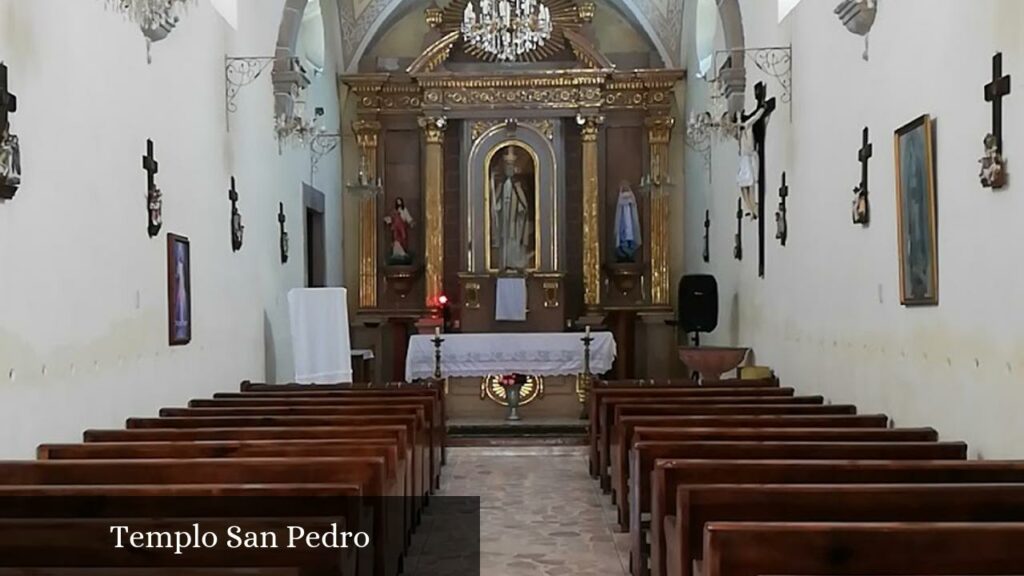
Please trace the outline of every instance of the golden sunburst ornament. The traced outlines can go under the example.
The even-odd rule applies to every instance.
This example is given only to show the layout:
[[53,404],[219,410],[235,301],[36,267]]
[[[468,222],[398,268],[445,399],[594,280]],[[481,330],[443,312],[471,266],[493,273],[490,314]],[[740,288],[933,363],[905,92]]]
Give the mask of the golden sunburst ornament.
[[[492,374],[481,379],[481,399],[488,398],[502,406],[508,407],[507,390],[502,382],[507,376]],[[538,376],[526,375],[525,382],[521,385],[519,407],[524,406],[543,396],[544,390],[543,378]]]

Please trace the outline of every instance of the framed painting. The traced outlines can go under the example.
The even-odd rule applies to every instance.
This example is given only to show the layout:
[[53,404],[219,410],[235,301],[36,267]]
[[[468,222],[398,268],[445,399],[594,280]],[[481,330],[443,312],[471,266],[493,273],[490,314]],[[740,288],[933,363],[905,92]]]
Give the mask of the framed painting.
[[167,267],[169,342],[170,346],[186,345],[191,341],[192,333],[191,283],[190,262],[190,243],[186,237],[167,233]]
[[937,208],[934,155],[933,122],[929,115],[924,115],[897,130],[895,134],[895,170],[896,180],[901,302],[904,306],[938,305]]

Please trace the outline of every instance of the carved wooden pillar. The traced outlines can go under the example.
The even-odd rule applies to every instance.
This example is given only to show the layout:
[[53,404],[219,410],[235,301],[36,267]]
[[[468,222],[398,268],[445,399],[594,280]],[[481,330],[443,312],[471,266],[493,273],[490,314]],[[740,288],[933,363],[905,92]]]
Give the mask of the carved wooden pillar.
[[442,116],[425,116],[418,119],[425,136],[424,180],[425,184],[423,205],[425,212],[425,258],[426,308],[435,309],[439,304],[438,300],[443,291],[444,252],[443,237],[444,214],[443,197],[444,173],[444,156],[443,152],[444,132],[447,126],[447,119]]
[[[369,196],[359,199],[360,228],[359,257],[359,306],[363,309],[373,309],[377,307],[377,248],[378,238],[377,197]],[[378,175],[378,148],[381,125],[378,121],[361,119],[354,122],[353,127],[361,157],[365,158],[367,175],[374,182]]]
[[584,303],[587,308],[599,306],[601,298],[601,260],[599,210],[600,201],[599,196],[598,136],[600,127],[604,119],[600,116],[580,117],[582,134],[583,224],[583,269]]
[[669,226],[669,212],[670,206],[669,189],[664,187],[668,183],[670,170],[670,153],[669,146],[675,121],[671,116],[654,116],[646,119],[646,123],[650,153],[650,172],[652,183],[650,206],[651,260],[651,302],[655,305],[669,305],[671,291],[670,284],[671,276],[669,268],[670,245]]

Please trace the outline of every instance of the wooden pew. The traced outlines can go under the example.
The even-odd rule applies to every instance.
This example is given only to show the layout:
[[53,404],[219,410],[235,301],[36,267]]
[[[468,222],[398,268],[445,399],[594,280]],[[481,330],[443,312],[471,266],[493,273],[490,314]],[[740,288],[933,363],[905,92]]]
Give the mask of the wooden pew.
[[782,388],[775,386],[730,387],[726,386],[708,388],[691,386],[682,387],[664,386],[623,385],[612,383],[597,384],[592,390],[588,408],[589,418],[588,436],[590,447],[589,462],[590,472],[593,477],[598,477],[599,445],[600,438],[607,438],[603,429],[611,417],[607,410],[607,401],[613,398],[651,398],[656,397],[689,398],[704,398],[738,396],[747,397],[794,397],[794,388]]
[[742,522],[755,521],[780,522],[1024,522],[1024,484],[902,484],[830,485],[732,485],[678,486],[675,515],[665,517],[665,531],[668,576],[692,576],[693,562],[703,560],[702,545],[705,525],[715,522]]
[[704,576],[760,576],[768,574],[809,575],[892,575],[915,576],[1020,574],[1024,563],[1024,523],[999,523],[985,524],[945,523],[941,524],[919,523],[898,524],[890,523],[712,523],[706,528]]
[[302,427],[298,426],[242,428],[149,429],[105,430],[98,429],[86,430],[83,434],[83,441],[87,443],[166,442],[255,441],[290,440],[390,439],[395,440],[407,465],[411,479],[408,485],[414,496],[413,503],[418,515],[423,505],[421,481],[415,471],[415,448],[409,440],[408,426],[403,425],[375,425],[371,426],[334,426]]
[[[716,484],[846,484],[941,483],[952,484],[975,483],[1024,483],[1024,461],[892,461],[762,460],[684,460],[669,459],[656,461],[651,481],[651,562],[656,574],[664,574],[664,516],[677,508],[676,496],[679,485],[694,486]],[[643,570],[647,565],[634,559],[631,563]]]
[[313,386],[287,385],[269,390],[267,385],[251,385],[255,390],[232,393],[218,393],[214,395],[214,400],[304,398],[315,399],[369,399],[373,398],[398,399],[429,399],[432,403],[433,419],[439,438],[436,460],[443,465],[446,461],[447,427],[445,395],[441,386],[406,386],[383,388],[356,388],[340,386]]
[[229,442],[195,442],[55,444],[38,446],[37,452],[38,460],[155,459],[267,458],[350,457],[383,457],[385,461],[385,472],[387,480],[385,496],[390,497],[388,504],[401,503],[404,509],[398,514],[399,522],[395,527],[407,545],[416,521],[416,511],[413,505],[411,468],[407,462],[399,460],[398,446],[393,439],[345,439],[341,440],[300,440]]
[[[381,457],[336,457],[329,458],[192,459],[188,460],[111,460],[77,461],[14,461],[0,462],[0,487],[62,485],[193,485],[316,484],[329,483],[358,484],[364,497],[383,496],[386,490],[385,459]],[[388,514],[381,501],[370,498],[369,502],[372,509],[372,540],[378,543],[373,550],[373,566],[375,576],[392,576],[397,574],[404,541],[394,539],[396,532],[389,529]],[[237,512],[244,517],[243,510]]]
[[[608,464],[603,466],[607,480],[608,492],[612,487],[611,470],[613,461],[620,462],[622,467],[628,467],[628,442],[621,442],[617,439],[629,439],[636,427],[711,428],[886,428],[890,419],[885,415],[795,415],[721,416],[674,416],[621,416],[609,432],[613,439],[608,452]],[[613,502],[617,502],[617,494],[612,494]]]
[[657,405],[635,404],[615,404],[612,408],[612,415],[609,425],[609,434],[608,449],[601,453],[601,487],[606,492],[611,491],[612,485],[609,470],[611,463],[611,451],[624,451],[626,445],[620,441],[618,424],[622,418],[632,416],[752,416],[775,415],[817,415],[821,416],[836,415],[856,415],[856,407],[851,405],[819,405],[785,404],[776,405],[756,404],[730,405],[726,404],[692,405],[681,403],[665,402]]
[[[858,443],[766,442],[656,442],[636,442],[630,451],[630,478],[624,480],[620,488],[629,496],[622,498],[618,508],[620,526],[630,532],[635,562],[645,553],[642,515],[651,510],[651,479],[655,461],[659,459],[724,460],[965,460],[968,446],[961,442],[888,443],[884,442]],[[639,576],[644,565],[641,560]]]
[[272,428],[293,427],[299,428],[343,426],[373,426],[402,425],[406,427],[413,449],[414,484],[416,493],[426,499],[429,493],[429,468],[424,465],[428,458],[429,444],[419,425],[420,421],[415,415],[404,415],[299,416],[237,416],[129,418],[125,424],[128,429],[164,429],[239,428],[266,427]]
[[[292,383],[284,384],[271,384],[252,382],[244,379],[240,387],[242,397],[253,394],[269,394],[273,395],[296,394],[304,396],[311,394],[321,395],[374,396],[378,397],[411,396],[428,396],[434,400],[437,417],[434,421],[441,422],[441,440],[440,461],[443,465],[447,458],[446,448],[447,444],[447,415],[444,399],[447,384],[442,380],[427,379],[417,383],[399,382],[387,382],[382,384],[358,382],[339,384],[317,384],[313,385]],[[232,398],[231,393],[216,394],[213,398]]]
[[420,427],[418,431],[429,443],[422,466],[425,484],[429,491],[440,484],[440,462],[434,462],[435,446],[440,440],[431,428],[432,424],[427,416],[430,408],[415,404],[397,403],[378,404],[372,404],[309,406],[300,406],[285,404],[263,406],[172,408],[162,408],[159,412],[160,417],[252,416],[331,416],[415,414]]

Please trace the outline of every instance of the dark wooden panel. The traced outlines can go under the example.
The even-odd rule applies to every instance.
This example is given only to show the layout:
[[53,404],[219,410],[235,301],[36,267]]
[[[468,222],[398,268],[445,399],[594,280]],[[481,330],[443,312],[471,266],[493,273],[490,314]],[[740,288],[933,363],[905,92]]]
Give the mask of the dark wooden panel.
[[570,318],[575,319],[582,315],[584,294],[582,276],[583,246],[580,240],[583,236],[582,211],[582,173],[581,132],[575,122],[564,122],[565,141],[566,201],[565,222],[566,230],[565,297],[566,314]]
[[[463,177],[460,155],[461,133],[460,121],[454,121],[449,123],[445,138],[444,161],[444,190],[443,194],[444,210],[444,243],[443,292],[448,295],[451,302],[461,302],[458,274],[461,268],[460,255],[466,253],[461,241],[460,190],[460,183]],[[452,310],[453,321],[459,319],[459,311],[457,307]]]

